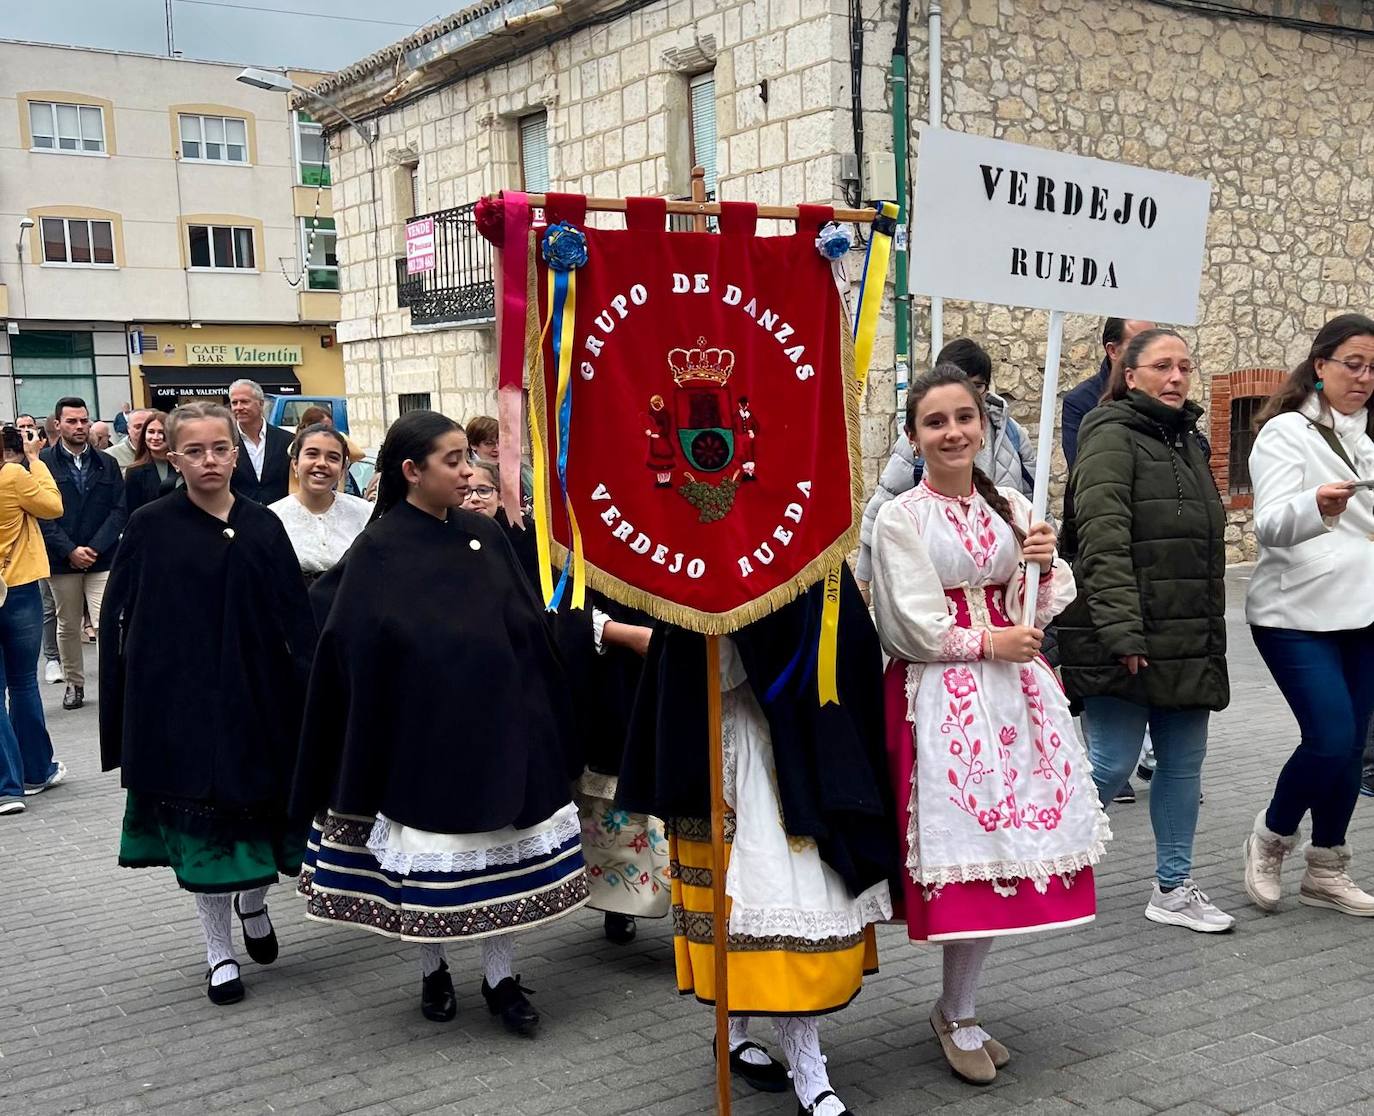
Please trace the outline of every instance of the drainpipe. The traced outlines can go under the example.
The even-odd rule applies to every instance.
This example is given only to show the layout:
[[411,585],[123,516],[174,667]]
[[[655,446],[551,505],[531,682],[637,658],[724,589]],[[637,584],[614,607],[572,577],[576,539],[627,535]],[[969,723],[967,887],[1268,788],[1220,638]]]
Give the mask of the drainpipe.
[[[929,21],[929,124],[933,127],[941,127],[943,118],[942,102],[941,57],[941,0],[931,0],[928,11]],[[932,363],[943,346],[943,299],[934,296],[931,301],[930,318],[930,355]]]
[[904,407],[910,371],[911,297],[908,285],[909,250],[908,219],[908,198],[909,186],[906,175],[908,158],[909,124],[907,112],[909,0],[901,0],[898,11],[898,22],[891,64],[890,82],[891,86],[896,195],[898,207],[897,232],[894,238],[895,268],[895,286],[894,381],[896,411],[901,412]]

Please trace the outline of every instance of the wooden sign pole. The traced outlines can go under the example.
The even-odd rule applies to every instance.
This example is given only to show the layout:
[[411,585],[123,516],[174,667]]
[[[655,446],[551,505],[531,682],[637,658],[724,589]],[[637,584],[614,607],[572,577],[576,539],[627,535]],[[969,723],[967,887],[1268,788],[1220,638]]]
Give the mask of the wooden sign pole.
[[[1032,504],[1031,524],[1046,522],[1051,460],[1055,441],[1055,423],[1065,315],[1064,311],[1052,311],[1049,318],[1045,374],[1041,388],[1042,392],[1040,423],[1037,438],[1037,455]],[[1041,574],[1040,566],[1030,563],[1026,571],[1022,625],[1035,627],[1036,600]]]
[[[706,666],[709,770],[711,789],[712,905],[712,927],[715,1004],[715,1051],[717,1116],[730,1116],[732,1106],[729,1038],[728,953],[729,922],[727,906],[724,825],[726,806],[723,789],[723,740],[721,698],[720,642],[719,636],[706,636]],[[692,172],[692,198],[695,206],[705,205],[705,169],[697,165]],[[694,231],[707,232],[707,215],[699,208],[693,216]]]

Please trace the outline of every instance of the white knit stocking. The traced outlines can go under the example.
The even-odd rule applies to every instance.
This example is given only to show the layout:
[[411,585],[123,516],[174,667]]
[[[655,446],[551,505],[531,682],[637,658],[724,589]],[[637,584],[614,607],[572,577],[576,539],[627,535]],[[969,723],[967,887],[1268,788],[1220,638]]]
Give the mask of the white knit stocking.
[[[238,893],[237,899],[239,911],[245,913],[262,910],[266,911],[266,898],[270,885]],[[266,913],[243,920],[245,934],[254,938],[263,938],[272,932],[272,923]]]
[[[749,1040],[748,1030],[752,1018],[748,1016],[730,1017],[728,1028],[728,1042],[731,1053],[736,1052],[742,1044]],[[771,1059],[765,1051],[757,1048],[751,1048],[740,1055],[741,1060],[752,1065],[768,1065]]]
[[445,947],[442,943],[420,944],[420,963],[423,977],[427,977],[439,969],[440,965],[445,961],[446,955]]
[[482,961],[487,985],[494,989],[500,981],[512,977],[513,943],[508,933],[482,939]]
[[207,946],[207,963],[211,968],[225,960],[235,961],[234,966],[226,966],[214,972],[211,978],[211,986],[218,986],[239,977],[238,966],[234,956],[231,933],[232,919],[232,897],[227,894],[196,894],[195,899],[197,911]]
[[[976,991],[982,968],[992,944],[990,937],[967,941],[947,943],[943,947],[943,992],[937,1006],[947,1022],[974,1017]],[[990,1037],[980,1026],[955,1030],[951,1037],[957,1047],[963,1050],[976,1050]]]
[[[775,1017],[774,1022],[779,1043],[783,1049],[798,1098],[803,1106],[810,1108],[818,1094],[831,1089],[825,1059],[821,1052],[816,1019],[808,1017]],[[830,1116],[843,1110],[844,1106],[835,1098],[827,1098],[825,1102],[814,1110],[818,1116]]]

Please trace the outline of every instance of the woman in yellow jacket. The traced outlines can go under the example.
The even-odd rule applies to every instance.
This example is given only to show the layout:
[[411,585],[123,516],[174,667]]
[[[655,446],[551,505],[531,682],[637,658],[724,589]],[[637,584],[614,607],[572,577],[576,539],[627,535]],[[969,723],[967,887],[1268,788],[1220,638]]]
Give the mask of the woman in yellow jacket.
[[65,767],[54,759],[38,687],[37,666],[42,636],[42,605],[38,582],[50,575],[47,553],[37,520],[59,518],[63,509],[60,492],[46,465],[38,458],[41,442],[33,429],[21,432],[11,425],[0,429],[3,462],[0,466],[0,575],[8,589],[0,609],[0,665],[8,695],[8,715],[0,701],[0,815],[19,814],[25,809],[25,799],[58,784],[66,775]]

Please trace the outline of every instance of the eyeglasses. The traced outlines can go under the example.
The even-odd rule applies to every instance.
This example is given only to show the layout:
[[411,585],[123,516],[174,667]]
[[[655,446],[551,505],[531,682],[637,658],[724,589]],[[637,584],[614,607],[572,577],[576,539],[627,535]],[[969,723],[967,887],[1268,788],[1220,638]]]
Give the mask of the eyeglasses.
[[469,486],[467,499],[475,497],[485,499],[495,495],[497,489],[491,486]]
[[1374,361],[1366,361],[1355,356],[1347,359],[1321,358],[1325,363],[1333,363],[1342,365],[1352,376],[1357,377],[1367,374],[1374,375]]
[[207,459],[217,464],[228,463],[233,457],[237,447],[230,445],[217,445],[209,448],[194,445],[185,451],[171,451],[168,455],[180,458],[193,465],[199,466],[204,463]]
[[1194,369],[1192,363],[1186,360],[1176,361],[1172,359],[1165,359],[1151,364],[1136,366],[1133,371],[1147,370],[1160,375],[1166,375],[1176,366],[1183,376],[1192,376]]

